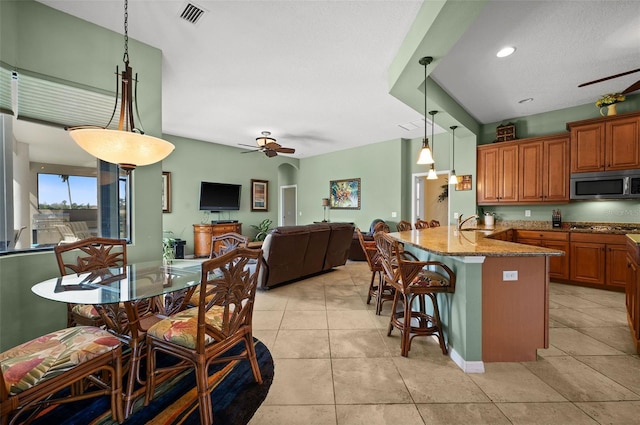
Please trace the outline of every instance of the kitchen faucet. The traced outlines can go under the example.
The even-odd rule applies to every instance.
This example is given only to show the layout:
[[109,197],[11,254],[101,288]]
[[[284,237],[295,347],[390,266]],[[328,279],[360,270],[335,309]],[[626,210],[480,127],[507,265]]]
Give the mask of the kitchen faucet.
[[475,219],[479,219],[479,217],[478,215],[474,215],[470,216],[463,220],[462,219],[463,214],[459,214],[458,218],[458,222],[457,226],[458,230],[461,230],[462,226],[468,221],[475,218]]

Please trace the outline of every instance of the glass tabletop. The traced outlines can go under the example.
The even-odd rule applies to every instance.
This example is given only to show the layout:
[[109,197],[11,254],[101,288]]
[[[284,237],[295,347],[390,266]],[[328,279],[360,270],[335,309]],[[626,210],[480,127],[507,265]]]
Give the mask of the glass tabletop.
[[201,275],[201,261],[178,261],[171,264],[165,264],[159,260],[131,264],[124,267],[107,268],[79,274],[72,274],[54,278],[36,284],[31,288],[35,294],[47,299],[69,303],[80,304],[105,304],[131,301],[143,299],[173,292],[199,284]]

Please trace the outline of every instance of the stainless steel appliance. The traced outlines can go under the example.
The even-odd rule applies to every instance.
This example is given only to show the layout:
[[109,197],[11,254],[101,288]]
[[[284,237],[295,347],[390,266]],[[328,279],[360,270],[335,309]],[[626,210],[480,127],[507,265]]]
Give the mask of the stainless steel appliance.
[[572,174],[570,180],[570,200],[576,200],[601,199],[627,199],[640,198],[640,170],[625,170],[619,171],[580,173]]

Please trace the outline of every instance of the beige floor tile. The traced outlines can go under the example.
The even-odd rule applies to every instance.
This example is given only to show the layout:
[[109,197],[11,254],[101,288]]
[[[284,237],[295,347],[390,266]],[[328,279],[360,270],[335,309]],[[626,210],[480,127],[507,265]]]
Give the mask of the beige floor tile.
[[329,329],[376,329],[376,326],[369,314],[367,310],[334,310],[326,312],[328,320]]
[[285,310],[288,299],[288,296],[280,295],[273,291],[257,291],[256,298],[254,306],[254,310]]
[[425,423],[431,425],[465,425],[469,424],[478,425],[506,425],[511,423],[493,403],[465,403],[461,404],[451,403],[447,404],[418,404],[417,407]]
[[258,310],[253,312],[252,325],[254,330],[277,330],[280,328],[284,312],[285,311],[262,311]]
[[324,293],[315,293],[312,295],[310,295],[299,298],[290,298],[287,303],[286,310],[289,311],[322,311],[326,310],[326,301]]
[[414,425],[422,425],[424,424],[416,407],[412,404],[369,404],[365,405],[336,405],[337,425],[384,425],[391,424]]
[[348,297],[359,296],[361,288],[359,286],[351,285],[350,286],[344,285],[325,285],[324,289],[325,289],[325,298],[334,297]]
[[286,310],[284,314],[282,321],[281,329],[327,329],[327,313],[325,310],[319,311],[300,311]]
[[351,296],[342,296],[328,295],[326,299],[326,310],[366,310],[367,306],[361,297],[357,295]]
[[330,358],[329,339],[327,330],[287,330],[283,329],[279,331],[271,352],[273,359],[284,358],[306,358],[310,359],[317,358]]
[[546,425],[551,424],[574,425],[597,425],[598,423],[573,404],[568,402],[562,403],[498,403],[497,406],[508,418],[513,425],[535,424]]
[[603,327],[626,326],[628,325],[627,318],[627,314],[626,309],[616,308],[617,309],[611,308],[600,307],[598,308],[588,308],[590,309],[579,308],[575,309],[594,316],[599,319],[599,324],[595,327]]
[[309,406],[275,406],[263,405],[258,410],[248,425],[336,425],[336,417],[335,406],[331,405]]
[[377,329],[358,329],[356,330],[330,330],[329,333],[331,352],[331,358],[353,358],[358,357],[362,358],[389,357],[390,353],[383,341]]
[[253,329],[252,332],[254,337],[261,341],[269,350],[273,355],[273,349],[276,337],[278,330],[266,329]]
[[584,334],[621,352],[628,354],[635,354],[637,353],[635,344],[632,338],[628,325],[625,326],[600,328],[578,328],[577,331]]
[[637,425],[640,421],[640,402],[636,401],[626,402],[628,401],[621,401],[617,402],[606,402],[576,403],[577,406],[601,424],[616,425]]
[[591,337],[574,329],[566,328],[554,328],[549,330],[550,339],[550,343],[559,349],[571,355],[618,355],[623,353],[608,345],[598,341]]
[[390,317],[390,313],[388,312],[382,311],[380,315],[375,315],[375,302],[373,299],[369,307],[368,312],[370,317],[373,321],[377,329],[383,330],[383,333],[386,337],[386,333],[389,325]]
[[539,378],[554,389],[569,401],[605,401],[638,400],[639,396],[599,372],[571,357],[551,357],[533,362],[525,363],[526,367]]
[[603,326],[603,323],[600,317],[587,313],[581,311],[568,308],[556,308],[558,309],[549,310],[549,315],[550,319],[570,327],[576,328],[577,327],[596,327]]
[[427,357],[415,357],[411,358],[395,357],[393,359],[415,403],[456,403],[479,402],[489,402],[490,400],[474,382],[454,363],[448,357],[440,355],[434,355]]
[[392,360],[388,358],[375,358],[371,359],[332,359],[333,377],[336,404],[366,404],[411,403],[412,401],[408,391]]
[[546,357],[555,356],[565,356],[568,354],[556,347],[550,344],[549,348],[547,349],[538,349],[537,352],[538,357],[542,358]]
[[603,305],[590,301],[584,297],[573,295],[563,295],[559,294],[553,296],[553,303],[556,304],[575,309],[588,308],[599,308]]
[[593,295],[587,294],[580,296],[583,298],[591,301],[602,306],[618,309],[622,308],[625,304],[625,292],[604,291],[600,291],[599,293]]
[[[485,373],[481,374],[470,374],[468,375],[493,402],[561,402],[566,400],[562,395],[531,372],[520,363],[485,363]],[[534,363],[539,363],[545,360],[539,360]]]
[[264,404],[269,405],[335,405],[332,379],[332,369],[331,360],[327,359],[275,359],[275,368],[274,379]]
[[[621,385],[632,391],[638,395],[640,400],[640,358],[637,356],[582,356],[576,357],[577,360],[586,364]],[[640,411],[637,413],[640,415]]]

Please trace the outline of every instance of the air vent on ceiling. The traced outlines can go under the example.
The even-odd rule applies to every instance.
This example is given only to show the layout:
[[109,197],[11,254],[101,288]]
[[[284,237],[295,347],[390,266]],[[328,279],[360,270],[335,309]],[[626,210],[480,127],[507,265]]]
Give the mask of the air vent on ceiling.
[[193,24],[196,24],[206,11],[204,9],[188,1],[180,14],[181,18]]

